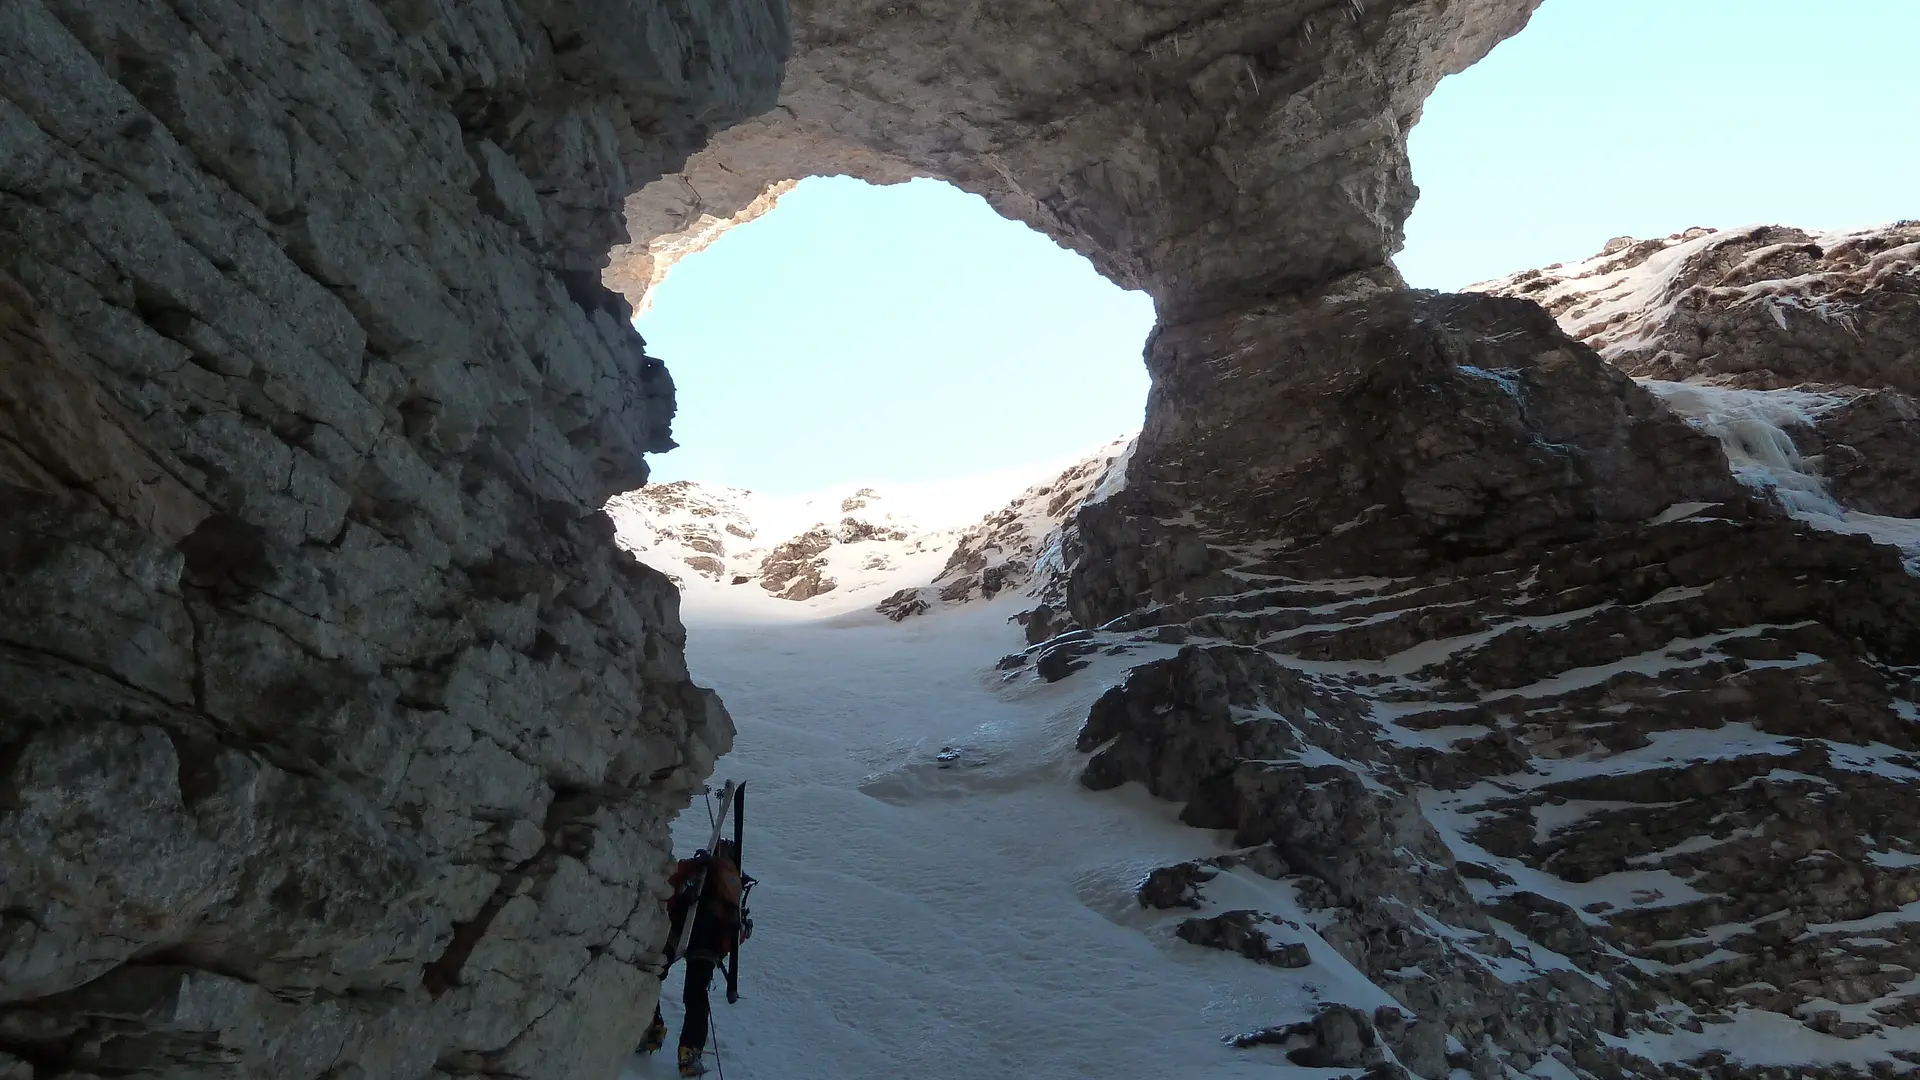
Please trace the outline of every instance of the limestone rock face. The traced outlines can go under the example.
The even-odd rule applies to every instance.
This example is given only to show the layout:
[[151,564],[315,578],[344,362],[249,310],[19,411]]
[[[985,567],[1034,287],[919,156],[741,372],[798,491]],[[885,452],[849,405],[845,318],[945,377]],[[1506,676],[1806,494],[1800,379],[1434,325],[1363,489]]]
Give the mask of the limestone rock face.
[[772,104],[785,42],[784,11],[757,0],[690,5],[604,0],[447,5],[358,1],[173,4],[25,0],[0,6],[0,902],[0,1071],[10,1076],[612,1076],[653,996],[668,822],[731,741],[731,724],[715,696],[688,681],[674,589],[617,548],[600,503],[646,478],[642,453],[668,448],[673,385],[627,324],[627,305],[597,280],[626,194],[678,165],[714,128]]
[[721,134],[677,175],[643,189],[627,201],[632,244],[614,253],[614,281],[629,291],[657,278],[656,265],[696,234],[747,209],[776,183],[815,174],[848,174],[880,184],[932,175],[984,196],[996,209],[1085,254],[1113,281],[1149,290],[1169,323],[1383,264],[1398,247],[1416,193],[1405,153],[1405,137],[1431,87],[1522,27],[1539,0],[1295,0],[1257,5],[1140,0],[1076,0],[1044,5],[947,0],[878,6],[846,0],[795,0],[793,53],[777,110]]

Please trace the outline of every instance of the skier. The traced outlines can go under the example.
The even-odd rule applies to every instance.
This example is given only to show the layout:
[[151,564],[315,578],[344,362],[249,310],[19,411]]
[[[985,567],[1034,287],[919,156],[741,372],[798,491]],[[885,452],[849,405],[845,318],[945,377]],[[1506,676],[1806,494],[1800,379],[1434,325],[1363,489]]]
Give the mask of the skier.
[[[685,1013],[678,1044],[678,1063],[680,1076],[700,1076],[706,1071],[702,1061],[710,1020],[709,986],[715,969],[752,934],[752,919],[743,917],[742,903],[745,888],[752,883],[739,869],[738,849],[732,840],[721,840],[712,856],[703,850],[677,864],[668,881],[673,892],[667,904],[672,927],[665,957],[668,968],[676,961],[673,950],[690,910],[697,906],[685,956],[686,964],[683,998]],[[658,1004],[638,1050],[651,1054],[663,1046],[668,1031]]]

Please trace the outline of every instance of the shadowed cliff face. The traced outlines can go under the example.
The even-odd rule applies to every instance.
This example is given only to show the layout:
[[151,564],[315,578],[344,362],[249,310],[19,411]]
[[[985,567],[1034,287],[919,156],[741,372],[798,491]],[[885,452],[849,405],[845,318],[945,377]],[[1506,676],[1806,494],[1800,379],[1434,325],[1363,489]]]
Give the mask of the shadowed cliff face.
[[645,479],[643,452],[667,448],[673,386],[597,278],[626,194],[681,162],[713,129],[772,104],[785,43],[784,12],[773,3],[112,3],[29,0],[0,6],[0,1075],[229,1076],[611,1075],[650,1000],[668,821],[730,743],[731,724],[716,698],[687,679],[674,589],[617,549],[599,504]]

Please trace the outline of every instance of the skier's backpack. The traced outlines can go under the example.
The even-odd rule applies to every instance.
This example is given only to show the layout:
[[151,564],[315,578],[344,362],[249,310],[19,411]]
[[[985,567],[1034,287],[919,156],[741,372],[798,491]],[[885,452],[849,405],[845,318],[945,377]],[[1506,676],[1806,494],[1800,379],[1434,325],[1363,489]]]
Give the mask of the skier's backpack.
[[702,848],[692,856],[679,861],[670,877],[670,883],[674,890],[668,901],[669,912],[677,920],[698,901],[704,875],[699,872],[710,862],[710,854]]
[[674,945],[681,940],[683,925],[697,905],[705,875],[701,872],[711,856],[703,848],[689,858],[679,861],[670,877],[670,884],[674,891],[666,902],[670,923],[670,932],[668,940],[668,964],[679,958],[674,953]]

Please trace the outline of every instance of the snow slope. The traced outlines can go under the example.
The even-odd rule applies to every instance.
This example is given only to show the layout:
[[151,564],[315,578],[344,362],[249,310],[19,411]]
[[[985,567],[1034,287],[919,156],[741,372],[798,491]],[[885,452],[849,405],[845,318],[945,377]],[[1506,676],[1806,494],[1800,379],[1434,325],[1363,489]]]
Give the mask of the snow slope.
[[[1177,807],[1138,793],[1094,794],[1079,787],[1073,738],[1094,697],[1144,654],[1099,658],[1095,667],[1064,683],[1002,682],[990,665],[1021,642],[1006,620],[1019,605],[1007,598],[897,624],[869,611],[797,620],[775,599],[706,607],[699,592],[688,596],[689,658],[696,677],[721,691],[740,728],[735,751],[720,764],[719,775],[748,781],[747,867],[762,882],[752,897],[757,933],[744,954],[742,1001],[729,1008],[715,990],[719,1044],[729,1078],[894,1077],[939,1080],[1011,1075],[1034,1078],[1137,1076],[1269,1077],[1285,1060],[1279,1047],[1231,1050],[1222,1036],[1309,1017],[1319,997],[1384,1005],[1388,999],[1315,939],[1315,966],[1291,972],[1176,941],[1171,926],[1190,913],[1145,913],[1134,899],[1133,887],[1151,868],[1193,857],[1210,836],[1176,823]],[[1282,884],[1250,876],[1210,885],[1210,896],[1283,913],[1293,906]],[[707,815],[697,803],[675,826],[681,851],[704,843]],[[671,1049],[654,1060],[635,1059],[628,1077],[672,1076]],[[678,968],[662,994],[677,1033]]]

